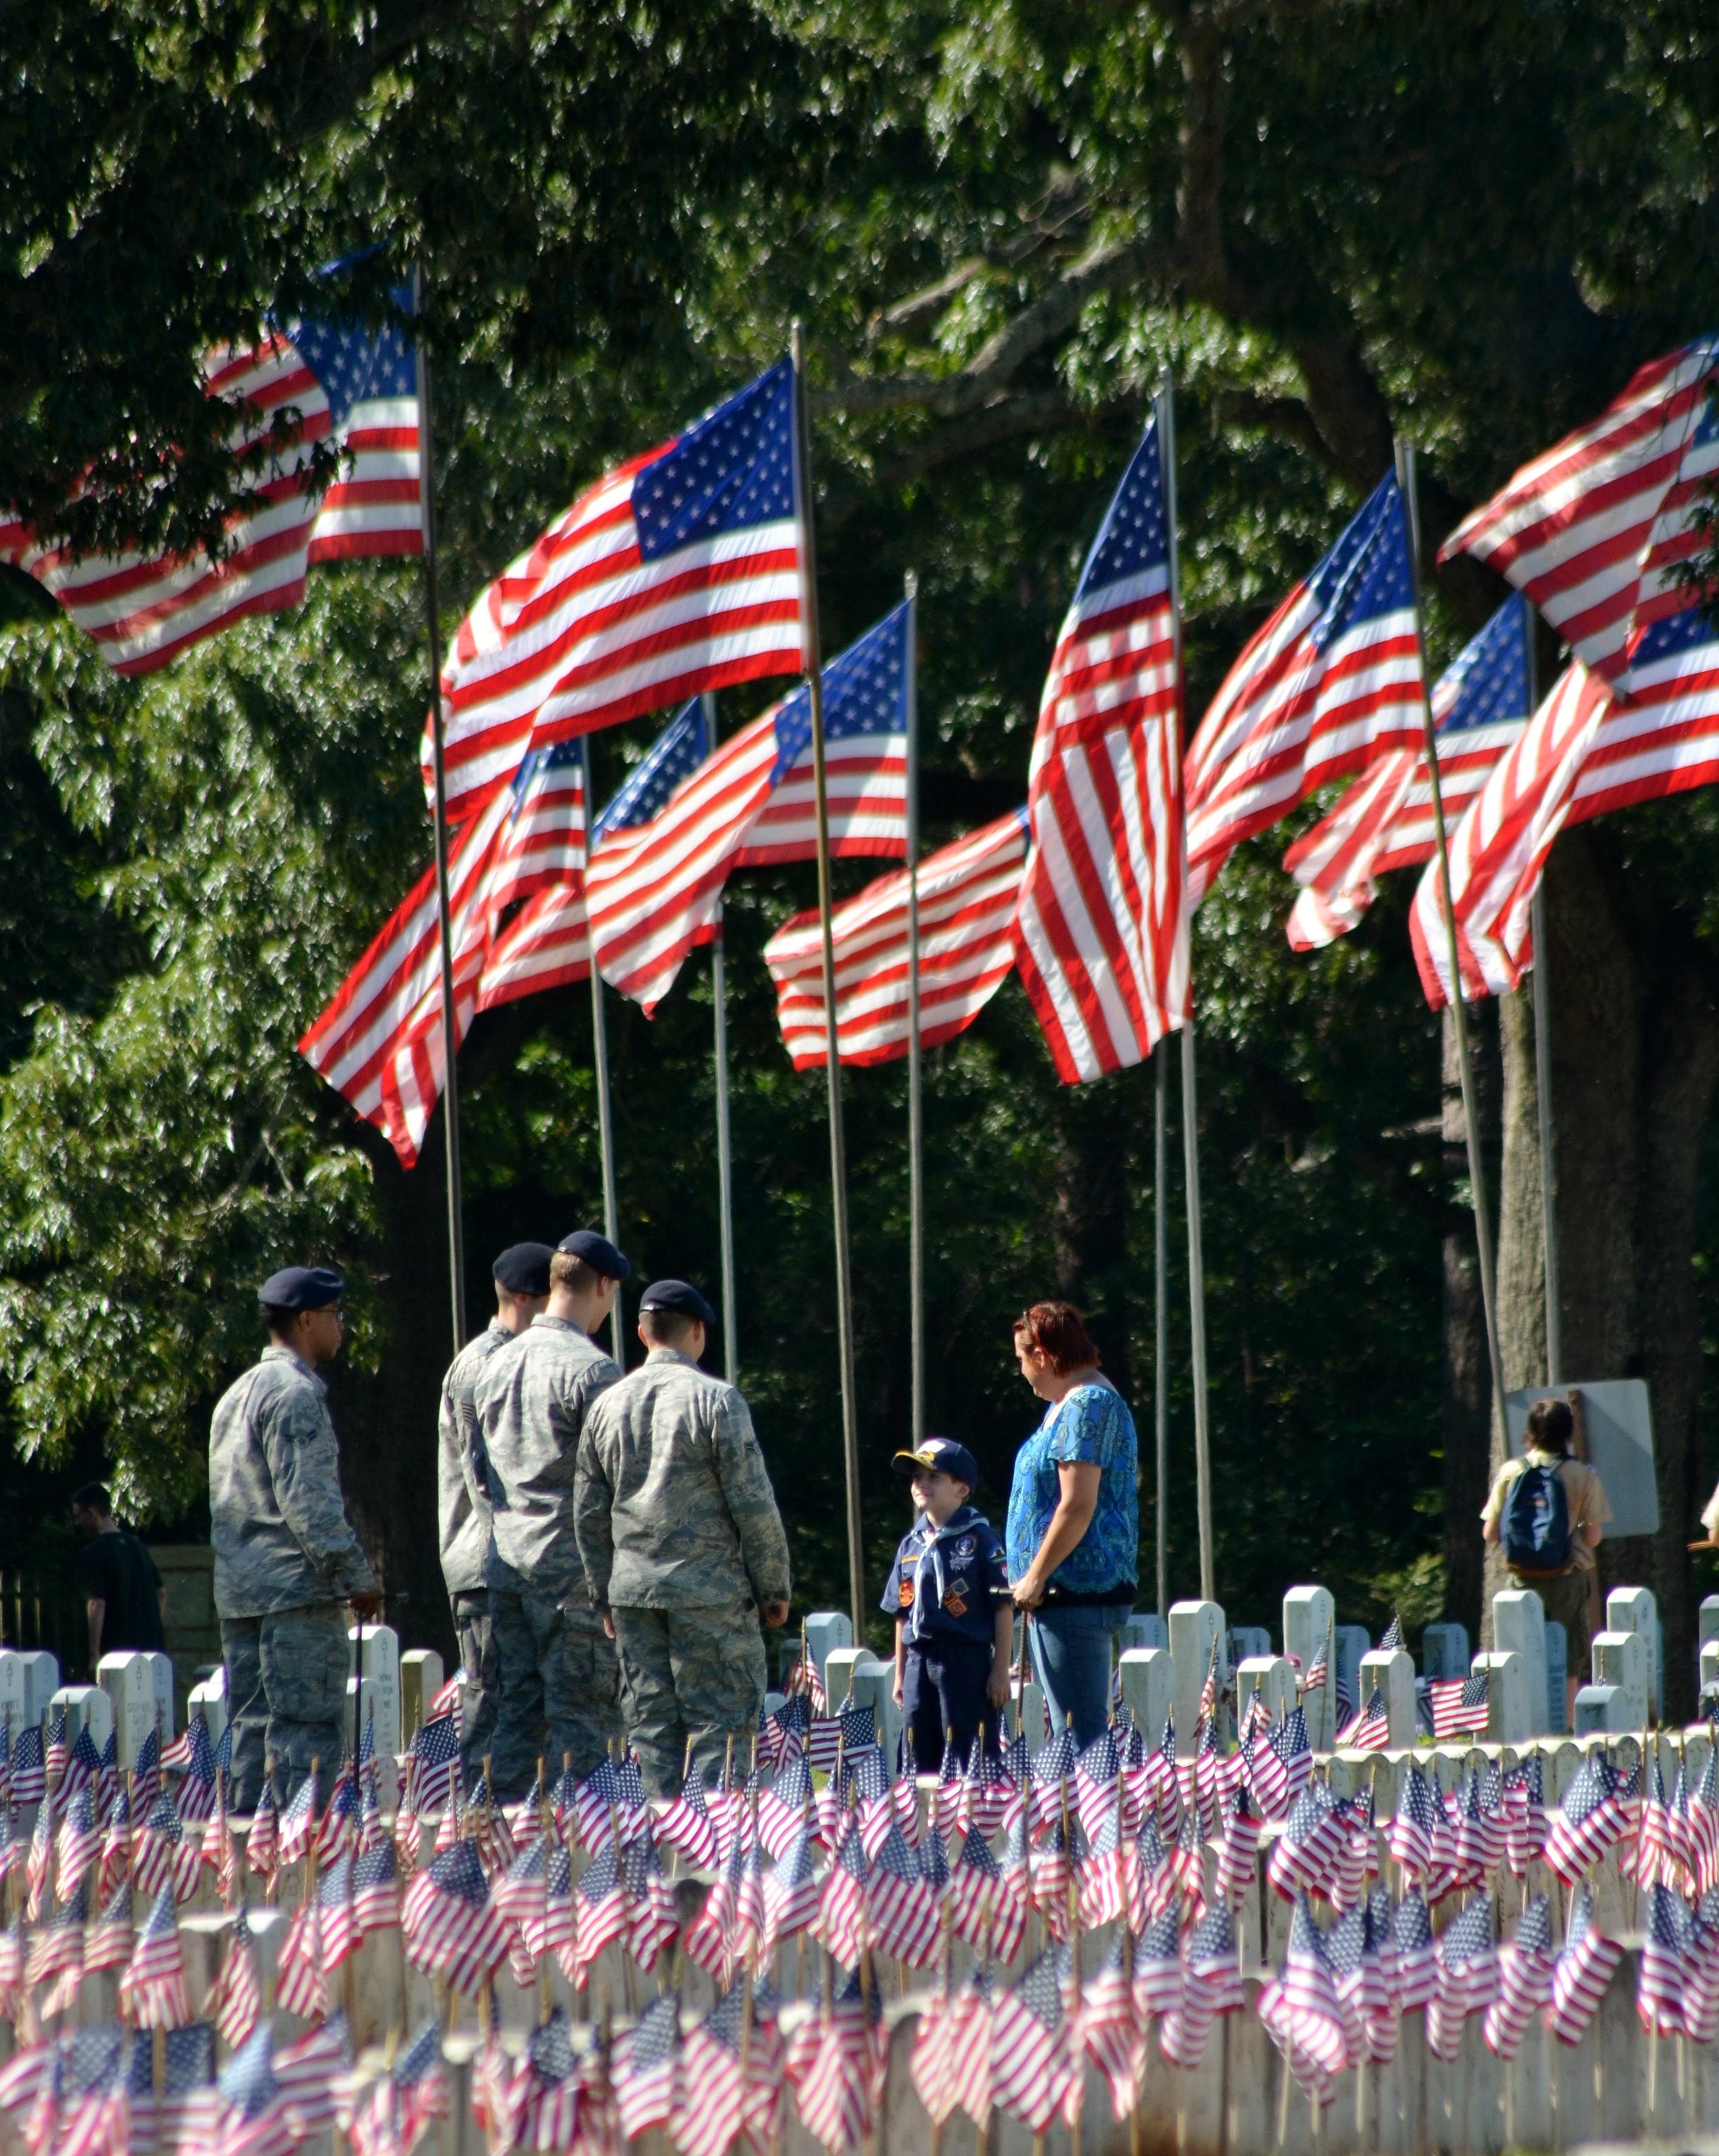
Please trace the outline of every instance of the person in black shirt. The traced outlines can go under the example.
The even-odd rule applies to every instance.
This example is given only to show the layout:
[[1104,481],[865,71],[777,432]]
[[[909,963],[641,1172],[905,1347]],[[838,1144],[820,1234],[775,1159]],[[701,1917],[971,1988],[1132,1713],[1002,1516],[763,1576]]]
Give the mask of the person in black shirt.
[[162,1650],[166,1592],[146,1547],[114,1519],[108,1490],[96,1482],[82,1486],[72,1498],[74,1523],[88,1539],[78,1558],[78,1577],[85,1600],[92,1674],[103,1655],[127,1649]]

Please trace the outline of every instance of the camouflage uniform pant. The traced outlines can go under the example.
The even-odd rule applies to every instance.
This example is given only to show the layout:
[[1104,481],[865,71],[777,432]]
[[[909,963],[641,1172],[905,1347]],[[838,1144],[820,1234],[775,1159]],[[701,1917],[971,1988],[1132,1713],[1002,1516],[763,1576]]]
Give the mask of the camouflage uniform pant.
[[468,1774],[491,1751],[500,1704],[499,1663],[489,1589],[458,1591],[449,1599],[464,1680],[461,1755]]
[[613,1609],[620,1664],[622,1713],[650,1794],[672,1796],[680,1787],[689,1739],[707,1778],[720,1767],[729,1736],[741,1751],[752,1741],[766,1687],[766,1656],[758,1614],[749,1596],[724,1603],[665,1610],[634,1607]]
[[353,1666],[344,1605],[321,1604],[277,1612],[258,1618],[223,1619],[221,1630],[229,1717],[233,1728],[233,1810],[251,1813],[263,1788],[266,1754],[273,1753],[278,1800],[288,1804],[317,1757],[324,1763],[324,1789],[329,1787],[346,1744],[346,1681]]
[[567,1754],[576,1775],[590,1774],[620,1731],[615,1650],[594,1611],[563,1609],[552,1594],[491,1589],[490,1613],[496,1652],[500,1692],[499,1711],[491,1746],[493,1782],[498,1797],[511,1802],[534,1786],[538,1758],[543,1758],[552,1780]]

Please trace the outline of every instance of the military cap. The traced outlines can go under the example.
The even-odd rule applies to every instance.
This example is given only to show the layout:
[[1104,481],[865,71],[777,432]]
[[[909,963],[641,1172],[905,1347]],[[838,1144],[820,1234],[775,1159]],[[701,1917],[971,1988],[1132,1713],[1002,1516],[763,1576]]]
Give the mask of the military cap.
[[639,1305],[641,1312],[654,1310],[670,1312],[697,1320],[710,1327],[716,1323],[716,1312],[697,1290],[682,1280],[667,1279],[654,1282],[644,1291]]
[[295,1312],[322,1308],[342,1300],[346,1288],[338,1272],[324,1266],[290,1266],[274,1273],[262,1285],[258,1292],[259,1303],[266,1307]]
[[602,1235],[593,1229],[582,1229],[565,1236],[557,1247],[559,1253],[577,1257],[601,1276],[624,1281],[630,1275],[632,1265],[622,1252]]
[[550,1291],[550,1264],[554,1253],[550,1246],[538,1242],[520,1242],[505,1250],[495,1259],[491,1274],[497,1285],[511,1294],[529,1297],[546,1297]]
[[916,1450],[896,1452],[891,1463],[895,1472],[907,1478],[920,1471],[942,1472],[967,1485],[970,1491],[978,1485],[978,1471],[975,1457],[967,1447],[948,1438],[935,1435],[923,1440]]

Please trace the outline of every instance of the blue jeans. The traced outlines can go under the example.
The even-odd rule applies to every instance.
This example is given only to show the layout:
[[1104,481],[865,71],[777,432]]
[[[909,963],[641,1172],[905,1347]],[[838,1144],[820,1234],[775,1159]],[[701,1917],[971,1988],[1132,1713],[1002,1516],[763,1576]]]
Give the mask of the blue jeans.
[[1125,1604],[1106,1607],[1089,1606],[1040,1609],[1032,1614],[1030,1630],[1034,1669],[1050,1713],[1053,1729],[1060,1729],[1070,1716],[1076,1744],[1082,1749],[1101,1732],[1108,1722],[1111,1686],[1111,1641],[1130,1614]]

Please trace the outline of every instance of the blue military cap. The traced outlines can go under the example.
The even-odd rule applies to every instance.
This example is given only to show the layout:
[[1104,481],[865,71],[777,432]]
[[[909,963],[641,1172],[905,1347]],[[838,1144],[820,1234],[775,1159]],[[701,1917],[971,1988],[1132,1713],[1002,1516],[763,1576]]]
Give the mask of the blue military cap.
[[512,1294],[529,1297],[546,1297],[550,1291],[550,1265],[554,1252],[549,1245],[535,1242],[521,1242],[504,1250],[494,1260],[491,1276],[498,1286]]
[[346,1286],[340,1274],[327,1267],[300,1265],[285,1268],[270,1276],[259,1289],[259,1301],[266,1307],[295,1312],[322,1308],[342,1300]]
[[640,1312],[659,1309],[694,1318],[709,1327],[716,1323],[716,1312],[698,1291],[685,1281],[667,1278],[652,1284],[644,1291],[639,1303]]
[[577,1256],[601,1276],[625,1281],[632,1270],[629,1261],[615,1245],[594,1229],[582,1229],[565,1236],[557,1246],[558,1253]]
[[967,1447],[947,1437],[934,1435],[923,1440],[916,1450],[896,1452],[892,1461],[893,1470],[906,1478],[919,1471],[942,1472],[973,1489],[978,1485],[978,1468],[974,1456]]

